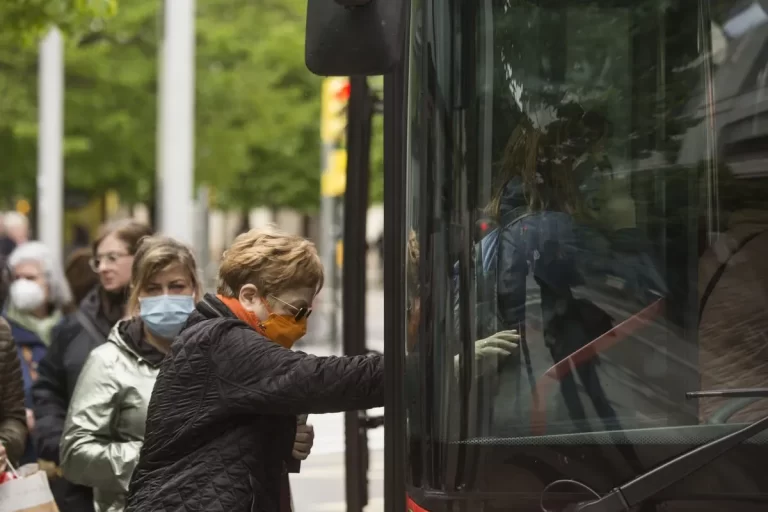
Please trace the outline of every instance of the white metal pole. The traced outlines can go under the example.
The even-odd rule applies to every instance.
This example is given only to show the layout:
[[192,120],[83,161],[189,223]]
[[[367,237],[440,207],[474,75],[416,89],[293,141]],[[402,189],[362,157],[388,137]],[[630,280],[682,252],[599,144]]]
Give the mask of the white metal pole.
[[37,218],[37,238],[49,247],[59,264],[63,256],[63,139],[64,62],[63,39],[59,30],[53,26],[40,43],[40,50],[38,84],[38,125]]
[[166,0],[164,4],[164,33],[161,58],[159,110],[159,159],[160,231],[190,245],[194,244],[194,104],[195,82],[195,0]]

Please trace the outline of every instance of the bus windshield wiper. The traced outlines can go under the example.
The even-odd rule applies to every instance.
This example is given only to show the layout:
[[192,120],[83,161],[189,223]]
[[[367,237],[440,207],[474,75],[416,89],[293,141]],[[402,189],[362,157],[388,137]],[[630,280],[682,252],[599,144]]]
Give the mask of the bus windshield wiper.
[[[580,504],[575,507],[575,512],[625,512],[674,484],[750,438],[768,429],[768,415],[735,432],[716,439],[687,452],[662,465],[657,467],[614,489],[599,500]],[[686,398],[716,397],[731,398],[751,397],[768,398],[768,388],[748,388],[744,389],[720,390],[709,390],[686,393]]]

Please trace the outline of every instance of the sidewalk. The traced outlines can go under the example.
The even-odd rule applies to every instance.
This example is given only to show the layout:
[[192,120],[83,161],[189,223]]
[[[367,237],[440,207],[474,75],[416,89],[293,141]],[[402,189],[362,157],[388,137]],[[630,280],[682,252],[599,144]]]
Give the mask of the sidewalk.
[[[301,472],[290,477],[295,512],[346,512],[347,508],[345,492],[345,467],[343,454],[325,455],[314,454],[314,449],[309,458],[302,463]],[[383,451],[371,451],[369,460],[368,484],[368,504],[364,512],[382,512],[384,508],[383,490],[384,472],[384,462]]]
[[[295,512],[346,512],[345,489],[345,464],[344,460],[345,446],[344,413],[310,415],[308,421],[315,429],[315,441],[310,457],[302,463],[301,473],[291,476],[292,488]],[[384,427],[368,431],[368,444],[370,452],[369,485],[369,502],[365,512],[382,512],[384,507],[383,498],[383,461]],[[366,347],[384,352],[383,327],[383,292],[379,288],[366,292]],[[341,338],[334,345],[327,337],[327,327],[322,316],[313,314],[309,320],[310,331],[305,339],[296,345],[296,349],[319,356],[341,355]],[[383,415],[383,407],[368,411],[369,416]],[[338,333],[341,334],[341,316],[338,320]],[[327,295],[320,300],[328,300]]]

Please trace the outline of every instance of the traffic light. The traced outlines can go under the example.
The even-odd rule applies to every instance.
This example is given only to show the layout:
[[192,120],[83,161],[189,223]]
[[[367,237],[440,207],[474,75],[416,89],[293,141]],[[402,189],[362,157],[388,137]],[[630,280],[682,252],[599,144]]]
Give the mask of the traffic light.
[[344,194],[346,187],[347,153],[345,149],[336,149],[329,152],[327,156],[327,165],[321,176],[321,195],[328,197],[337,197]]
[[333,77],[324,79],[322,90],[322,102],[321,137],[324,144],[331,145],[335,147],[343,147],[346,133],[347,121],[347,110],[348,102],[351,90],[349,79],[345,77]]

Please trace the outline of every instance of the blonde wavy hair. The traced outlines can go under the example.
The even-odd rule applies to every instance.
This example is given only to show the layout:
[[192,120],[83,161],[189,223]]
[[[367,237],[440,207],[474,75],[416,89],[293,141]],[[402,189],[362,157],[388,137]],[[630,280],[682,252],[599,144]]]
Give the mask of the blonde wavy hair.
[[237,237],[230,248],[223,254],[218,276],[217,293],[226,297],[237,297],[242,287],[250,283],[257,287],[260,296],[277,295],[289,290],[301,289],[314,289],[317,294],[324,284],[324,270],[315,245],[305,238],[283,232],[270,225],[264,228],[254,229]]
[[565,212],[581,220],[594,220],[585,203],[573,173],[574,158],[589,151],[589,147],[605,137],[610,131],[610,124],[602,115],[592,111],[585,111],[577,104],[568,104],[558,114],[558,118],[544,127],[535,127],[529,118],[525,117],[514,129],[507,142],[499,165],[500,169],[493,196],[485,212],[496,220],[500,217],[501,202],[506,184],[515,176],[521,179],[524,197],[529,211],[555,210]]
[[181,266],[187,273],[192,285],[196,300],[201,296],[201,286],[196,261],[190,248],[184,244],[172,238],[164,236],[147,236],[139,240],[132,267],[131,290],[128,302],[128,312],[135,315],[139,309],[139,294],[147,288],[151,280],[160,273],[176,265]]

